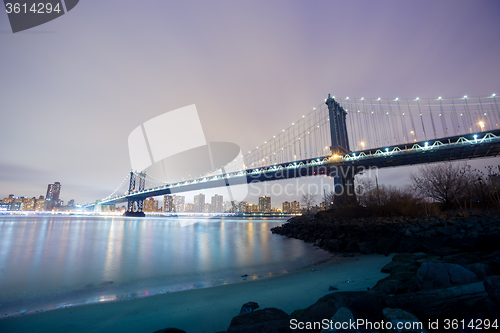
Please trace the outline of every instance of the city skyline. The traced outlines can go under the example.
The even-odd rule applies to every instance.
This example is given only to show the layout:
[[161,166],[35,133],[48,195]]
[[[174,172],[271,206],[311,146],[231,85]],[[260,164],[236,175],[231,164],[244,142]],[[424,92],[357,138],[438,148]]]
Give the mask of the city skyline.
[[[245,151],[253,149],[326,98],[328,93],[337,96],[393,98],[483,96],[498,93],[500,72],[495,55],[500,51],[499,21],[500,5],[497,1],[430,1],[408,2],[378,1],[304,3],[297,1],[278,1],[271,3],[257,0],[245,3],[201,2],[160,3],[148,7],[137,1],[120,5],[121,15],[116,17],[113,3],[80,3],[78,9],[58,19],[25,32],[11,34],[6,13],[1,11],[0,28],[2,85],[0,138],[5,144],[0,159],[0,195],[42,193],[47,182],[57,178],[64,186],[66,195],[80,203],[91,202],[108,196],[131,170],[126,144],[128,133],[145,121],[173,109],[193,104],[198,106],[207,141],[234,142]],[[380,171],[379,182],[394,185],[407,183],[411,168]],[[499,164],[497,158],[474,161],[472,165]],[[44,59],[44,67],[35,67],[38,59]]]

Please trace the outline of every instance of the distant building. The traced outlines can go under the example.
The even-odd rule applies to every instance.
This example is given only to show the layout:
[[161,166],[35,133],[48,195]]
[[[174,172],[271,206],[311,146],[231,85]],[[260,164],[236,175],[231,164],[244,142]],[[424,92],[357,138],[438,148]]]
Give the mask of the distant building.
[[173,197],[172,195],[165,195],[163,198],[163,212],[174,212],[176,211],[175,208]]
[[10,210],[13,211],[21,211],[23,206],[24,197],[19,197],[21,198],[13,198],[15,199],[11,202],[11,206]]
[[259,198],[259,212],[266,213],[271,212],[271,197],[264,196]]
[[175,209],[176,212],[184,212],[185,210],[185,197],[183,196],[178,196],[174,195],[173,198],[173,202]]
[[76,200],[73,199],[69,200],[68,205],[70,207],[74,207],[75,205],[75,201]]
[[9,204],[13,202],[14,198],[14,194],[11,194],[7,197],[9,198],[4,198],[2,201],[2,203],[7,203]]
[[46,197],[45,195],[46,204],[46,208],[47,210],[51,210],[56,206],[60,206],[60,200],[59,198],[61,189],[61,185],[58,181],[53,184],[49,184],[47,190]]
[[22,210],[25,211],[35,211],[35,204],[36,200],[33,196],[33,198],[24,198],[23,201]]
[[216,194],[212,197],[211,198],[211,209],[213,213],[222,213],[223,211],[223,196],[221,195]]
[[259,205],[255,204],[248,204],[247,212],[252,213],[258,213],[260,212],[259,207]]
[[199,194],[194,196],[194,212],[201,212],[201,213],[205,211],[205,195],[201,193]]
[[290,206],[291,213],[296,213],[294,214],[300,213],[300,203],[298,201],[294,201],[290,203],[291,208]]
[[194,212],[194,204],[192,203],[187,203],[189,204],[185,204],[185,212]]
[[210,203],[206,203],[204,208],[203,213],[209,213],[213,212],[212,205]]
[[158,210],[158,201],[157,201],[152,197],[151,197],[144,200],[143,205],[143,212],[157,212]]
[[36,201],[35,206],[35,210],[38,211],[44,211],[45,209],[46,202],[44,198],[45,197],[41,195]]
[[290,213],[291,211],[291,207],[290,202],[286,201],[282,203],[282,209],[283,213]]
[[246,213],[247,211],[247,206],[249,204],[245,201],[241,201],[238,205],[238,212],[242,213]]

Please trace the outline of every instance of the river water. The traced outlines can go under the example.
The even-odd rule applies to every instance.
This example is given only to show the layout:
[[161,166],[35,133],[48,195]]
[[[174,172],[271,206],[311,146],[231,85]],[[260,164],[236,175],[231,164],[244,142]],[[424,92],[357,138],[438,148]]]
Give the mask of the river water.
[[328,253],[302,241],[272,234],[269,230],[273,227],[282,224],[286,220],[191,217],[151,218],[137,218],[90,216],[6,216],[0,216],[0,318],[73,305],[130,298],[220,285],[270,277],[301,269],[330,258]]

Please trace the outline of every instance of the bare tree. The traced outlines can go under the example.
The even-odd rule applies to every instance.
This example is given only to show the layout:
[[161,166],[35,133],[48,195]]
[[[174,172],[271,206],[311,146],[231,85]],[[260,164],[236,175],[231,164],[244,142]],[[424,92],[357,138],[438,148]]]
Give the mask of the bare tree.
[[315,202],[315,196],[311,194],[304,194],[302,197],[301,203],[306,207],[308,213],[310,210]]
[[420,167],[418,173],[412,173],[410,176],[413,188],[423,197],[431,198],[435,201],[443,204],[447,207],[451,207],[455,204],[467,206],[467,202],[471,206],[474,188],[477,184],[477,180],[479,177],[479,172],[464,162],[459,163],[447,162],[437,164],[427,165]]
[[331,208],[334,206],[335,198],[336,197],[334,192],[332,191],[328,192],[325,192],[323,197],[324,209]]

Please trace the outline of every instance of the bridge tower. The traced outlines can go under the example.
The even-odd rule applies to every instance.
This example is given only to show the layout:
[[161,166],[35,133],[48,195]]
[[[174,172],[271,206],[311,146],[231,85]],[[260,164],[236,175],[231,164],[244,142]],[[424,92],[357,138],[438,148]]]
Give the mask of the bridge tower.
[[[144,198],[128,198],[128,203],[126,212],[124,214],[125,216],[144,217],[145,215],[143,211],[143,206]],[[137,183],[139,192],[145,190],[145,183],[146,173],[142,172],[138,174],[132,170],[130,173],[130,178],[128,194],[134,193]],[[136,212],[133,208],[137,208]]]
[[[329,115],[331,142],[330,150],[332,155],[338,155],[342,156],[350,152],[348,134],[347,135],[346,117],[347,113],[341,105],[329,94],[325,103],[328,107]],[[334,166],[331,174],[334,181],[335,205],[350,203],[356,201],[354,190],[354,176],[355,172],[353,168],[348,166],[342,167],[338,166]]]
[[333,155],[344,155],[350,151],[349,146],[349,142],[347,132],[346,121],[346,117],[347,113],[339,103],[329,94],[327,99],[325,103],[328,107],[329,113],[330,128],[331,140],[331,145],[330,149]]

